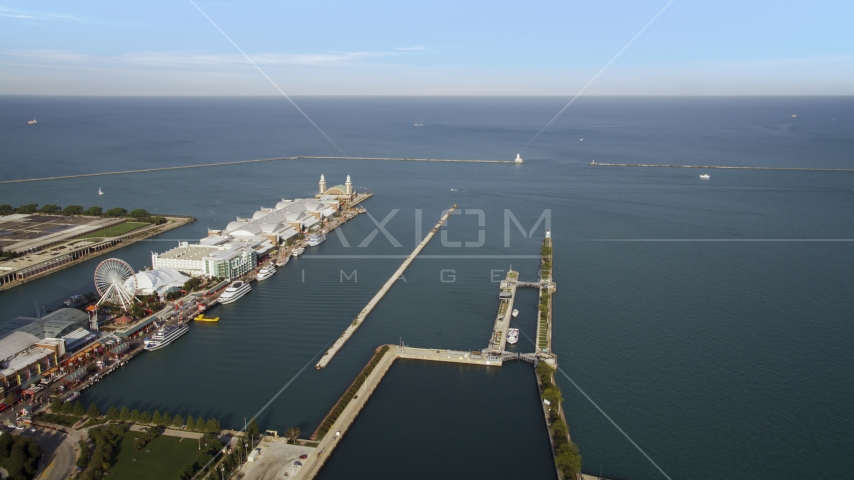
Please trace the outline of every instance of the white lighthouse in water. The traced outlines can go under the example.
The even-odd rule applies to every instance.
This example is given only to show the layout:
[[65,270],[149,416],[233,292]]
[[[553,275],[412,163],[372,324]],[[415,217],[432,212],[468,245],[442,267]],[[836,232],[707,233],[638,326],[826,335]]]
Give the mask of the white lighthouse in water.
[[514,162],[514,163],[519,164],[520,164],[524,163],[523,159],[522,159],[520,154],[518,153],[517,152],[517,156]]

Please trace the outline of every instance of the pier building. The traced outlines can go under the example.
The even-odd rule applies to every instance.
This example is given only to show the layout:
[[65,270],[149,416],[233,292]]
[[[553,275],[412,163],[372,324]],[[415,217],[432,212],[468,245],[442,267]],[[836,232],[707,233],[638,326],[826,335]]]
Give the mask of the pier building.
[[161,254],[152,251],[152,265],[154,269],[172,269],[193,276],[210,276],[223,277],[229,279],[236,278],[256,268],[259,251],[266,252],[272,248],[271,244],[260,249],[253,248],[264,242],[260,241],[254,242],[229,242],[216,245],[202,244],[190,244],[186,242],[179,242],[179,246]]
[[348,178],[348,185],[326,189],[325,181],[321,180],[320,188],[324,193],[317,198],[283,199],[272,208],[262,207],[249,218],[238,217],[222,229],[208,229],[208,236],[195,244],[180,242],[178,247],[163,253],[152,252],[152,265],[154,269],[169,268],[193,276],[213,276],[231,279],[241,276],[255,268],[259,259],[281,244],[301,234],[319,229],[325,219],[339,212],[342,200],[353,198],[345,192],[353,192]]
[[93,341],[96,336],[84,328],[88,323],[88,316],[79,310],[64,308],[39,318],[29,317],[17,317],[0,326],[0,388],[3,395],[14,392],[39,378],[45,372],[57,366],[65,354],[82,348]]
[[327,189],[324,175],[321,176],[319,183],[319,192],[315,197],[320,200],[325,198],[330,199],[334,199],[346,203],[352,200],[355,195],[351,179],[348,174],[344,185],[336,185]]
[[[162,296],[168,293],[178,291],[182,289],[186,281],[190,280],[190,277],[184,275],[174,269],[168,268],[158,268],[153,270],[141,271],[135,275],[137,286],[136,294],[143,295],[150,295],[155,294]],[[129,278],[125,283],[125,285],[133,281]]]

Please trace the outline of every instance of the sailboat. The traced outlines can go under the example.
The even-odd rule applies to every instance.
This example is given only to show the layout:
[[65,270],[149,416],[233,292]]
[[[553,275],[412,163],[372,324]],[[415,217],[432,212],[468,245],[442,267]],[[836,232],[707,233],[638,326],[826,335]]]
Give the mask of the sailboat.
[[101,188],[99,186],[98,195],[102,195],[104,194]]

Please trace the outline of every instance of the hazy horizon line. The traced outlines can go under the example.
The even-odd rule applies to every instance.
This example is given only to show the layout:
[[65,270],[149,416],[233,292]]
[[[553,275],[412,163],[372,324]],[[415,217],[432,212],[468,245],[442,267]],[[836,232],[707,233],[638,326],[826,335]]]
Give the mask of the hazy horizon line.
[[[679,97],[684,98],[706,97],[729,98],[760,97],[764,98],[821,97],[825,98],[836,97],[854,97],[854,93],[848,94],[829,93],[825,94],[761,94],[751,93],[749,94],[585,94],[583,98],[597,97],[601,98],[612,97],[625,97],[640,98],[644,97],[671,98]],[[574,94],[509,94],[505,95],[451,94],[386,94],[382,95],[374,94],[295,94],[289,96],[296,97],[359,97],[390,98],[433,97],[458,98],[462,97],[493,98],[561,98],[570,97]],[[126,98],[130,97],[167,98],[281,98],[277,95],[255,95],[251,94],[239,95],[206,95],[164,94],[153,95],[145,94],[104,94],[100,95],[86,94],[55,94],[33,93],[24,94],[10,93],[0,93],[0,97],[101,97]]]

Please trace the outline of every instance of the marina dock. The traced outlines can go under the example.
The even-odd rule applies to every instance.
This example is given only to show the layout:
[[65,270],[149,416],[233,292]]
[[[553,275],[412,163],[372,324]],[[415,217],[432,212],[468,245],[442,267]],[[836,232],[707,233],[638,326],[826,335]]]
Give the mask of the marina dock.
[[349,339],[364,321],[374,308],[400,277],[415,258],[439,230],[453,212],[456,210],[457,206],[455,205],[445,213],[433,228],[415,248],[373,298],[369,302],[331,347],[323,356],[320,361],[316,364],[315,368],[320,369],[325,368],[338,351]]
[[[375,355],[382,355],[369,374],[359,373],[365,378],[364,383],[355,382],[327,416],[312,439],[322,435],[316,448],[303,463],[303,467],[296,471],[294,478],[309,480],[315,478],[391,367],[397,359],[429,361],[501,367],[504,361],[519,359],[535,364],[543,362],[551,366],[557,365],[557,358],[551,351],[552,293],[557,289],[552,279],[552,239],[548,232],[542,246],[539,282],[521,282],[517,271],[510,270],[499,286],[499,306],[492,333],[487,347],[482,350],[452,350],[409,347],[403,344],[382,346]],[[540,298],[537,332],[538,344],[535,352],[524,354],[505,352],[507,331],[510,325],[517,287],[538,287]],[[336,344],[339,349],[357,326],[390,287],[421,248],[446,220],[452,209],[443,218],[377,295]],[[537,374],[537,379],[546,426],[550,427],[553,418],[551,410],[556,408],[543,401],[544,386]],[[317,367],[325,366],[333,354],[328,353]],[[557,406],[559,418],[565,423],[564,410]],[[554,439],[549,434],[553,457],[556,453]],[[563,479],[563,474],[558,470],[558,478]],[[567,441],[571,440],[567,432]],[[553,374],[550,380],[554,383]]]
[[500,282],[499,305],[499,310],[495,320],[495,324],[492,332],[492,336],[487,347],[488,356],[493,357],[502,355],[506,347],[506,339],[512,316],[513,307],[515,299],[516,285],[519,275],[516,271],[510,270],[507,274],[505,280]]

